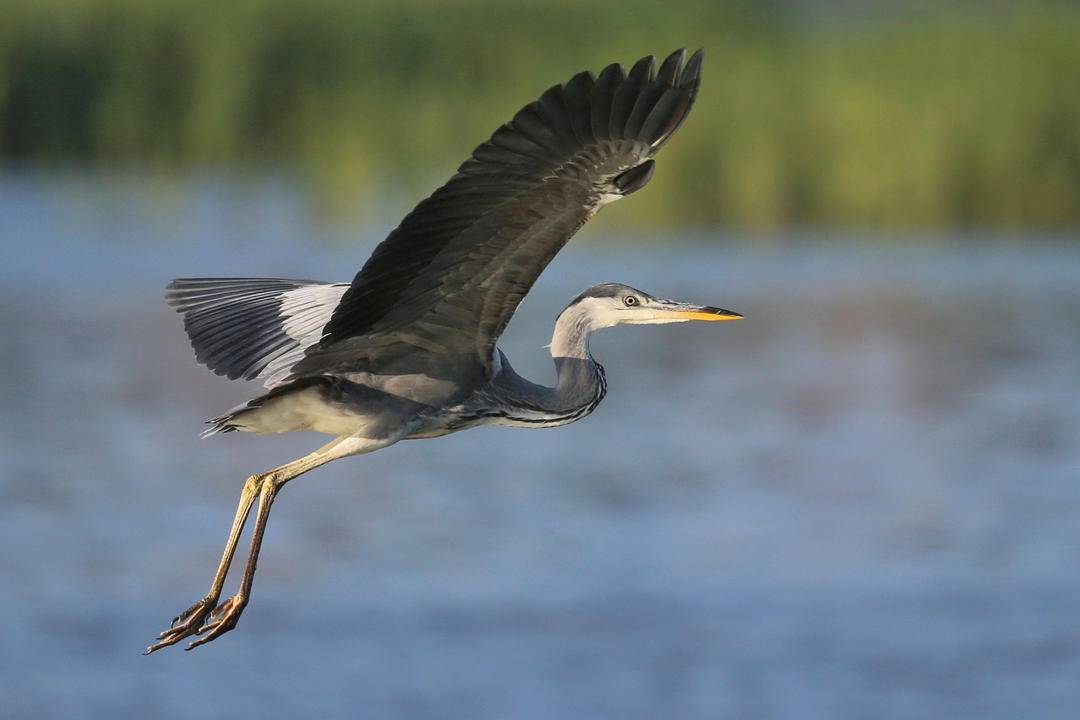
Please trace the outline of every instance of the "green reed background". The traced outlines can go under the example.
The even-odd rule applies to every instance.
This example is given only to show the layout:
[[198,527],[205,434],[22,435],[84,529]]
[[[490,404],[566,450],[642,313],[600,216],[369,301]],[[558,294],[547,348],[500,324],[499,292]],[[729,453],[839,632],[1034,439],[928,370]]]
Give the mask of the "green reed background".
[[0,160],[6,168],[73,167],[160,173],[300,171],[323,208],[338,216],[362,215],[392,197],[403,207],[441,182],[478,142],[544,89],[576,71],[681,47],[706,47],[706,80],[694,115],[664,152],[651,188],[614,215],[613,223],[634,227],[731,225],[767,228],[796,225],[917,228],[974,227],[1060,229],[1080,222],[1080,6],[1056,3],[630,2],[393,2],[250,0],[0,0]]

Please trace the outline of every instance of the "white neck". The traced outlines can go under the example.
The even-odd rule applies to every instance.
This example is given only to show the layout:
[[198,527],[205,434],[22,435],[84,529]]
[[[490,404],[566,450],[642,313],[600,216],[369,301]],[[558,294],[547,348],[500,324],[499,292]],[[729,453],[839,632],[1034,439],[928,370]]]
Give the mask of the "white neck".
[[587,359],[592,357],[589,351],[589,337],[593,331],[614,325],[615,317],[606,318],[601,305],[593,298],[586,298],[565,309],[557,318],[550,347],[552,358],[564,358]]

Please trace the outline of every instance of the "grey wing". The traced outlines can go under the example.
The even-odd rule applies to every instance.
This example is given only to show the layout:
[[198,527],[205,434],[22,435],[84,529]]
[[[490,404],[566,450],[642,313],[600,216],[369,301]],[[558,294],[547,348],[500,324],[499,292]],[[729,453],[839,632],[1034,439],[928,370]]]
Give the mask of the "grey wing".
[[189,278],[172,280],[167,287],[166,298],[168,303],[183,315],[184,326],[199,361],[217,374],[233,379],[263,379],[266,387],[273,388],[288,376],[294,364],[302,358],[306,350],[317,343],[334,309],[349,286],[345,283],[334,284],[302,280],[259,278]]
[[702,56],[700,49],[683,65],[686,52],[679,50],[657,67],[651,56],[638,61],[626,75],[618,64],[609,65],[597,78],[582,72],[566,83],[551,88],[480,145],[445,185],[419,204],[377,248],[351,284],[325,327],[321,340],[294,369],[294,377],[353,367],[375,370],[424,353],[470,359],[488,373],[495,343],[520,302],[552,258],[601,205],[634,192],[649,180],[653,167],[651,158],[672,135],[689,112],[699,87]]

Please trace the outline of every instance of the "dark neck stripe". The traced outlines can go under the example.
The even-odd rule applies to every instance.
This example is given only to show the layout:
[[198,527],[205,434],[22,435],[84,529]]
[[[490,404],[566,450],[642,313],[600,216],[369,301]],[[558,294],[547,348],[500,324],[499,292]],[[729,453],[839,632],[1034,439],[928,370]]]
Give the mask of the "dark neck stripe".
[[535,413],[530,416],[520,416],[506,410],[495,410],[478,412],[460,417],[460,423],[467,424],[478,420],[495,418],[508,420],[537,427],[555,427],[571,423],[592,413],[604,398],[607,390],[606,377],[602,365],[596,364],[597,379],[598,381],[595,393],[589,402],[560,414],[554,413],[543,414],[544,410],[537,406],[527,407]]

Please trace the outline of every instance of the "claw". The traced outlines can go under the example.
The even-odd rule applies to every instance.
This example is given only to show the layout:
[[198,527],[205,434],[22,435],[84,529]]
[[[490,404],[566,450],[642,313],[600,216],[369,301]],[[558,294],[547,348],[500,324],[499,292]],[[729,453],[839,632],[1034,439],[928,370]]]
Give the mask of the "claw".
[[157,635],[158,642],[151,645],[144,651],[143,655],[148,655],[162,648],[175,644],[184,638],[197,633],[207,618],[211,614],[217,598],[205,597],[174,618],[169,628]]
[[235,628],[242,612],[247,603],[246,599],[238,594],[228,599],[212,611],[207,618],[206,622],[196,632],[200,637],[190,643],[185,649],[189,651],[195,648],[210,642]]

